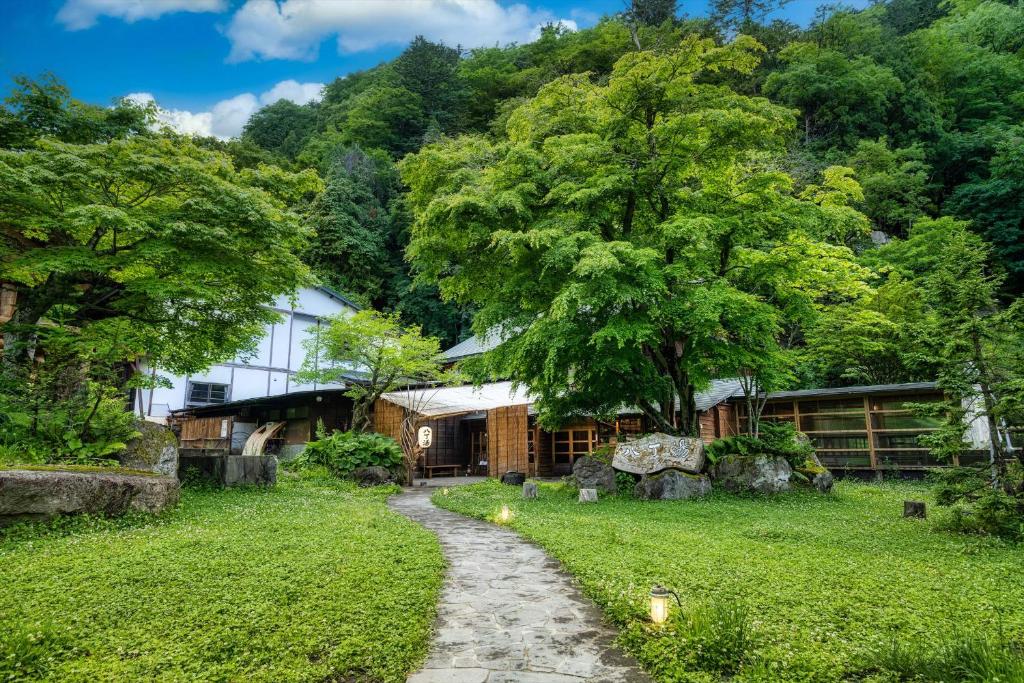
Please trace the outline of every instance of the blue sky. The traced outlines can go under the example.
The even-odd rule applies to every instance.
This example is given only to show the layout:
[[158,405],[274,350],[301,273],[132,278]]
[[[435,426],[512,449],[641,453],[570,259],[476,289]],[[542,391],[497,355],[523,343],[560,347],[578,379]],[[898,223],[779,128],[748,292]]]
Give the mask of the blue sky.
[[[98,104],[108,104],[116,97],[132,94],[155,99],[172,124],[182,129],[223,136],[234,135],[252,110],[281,97],[303,102],[315,96],[321,84],[352,71],[367,68],[396,56],[412,36],[420,33],[431,39],[467,46],[529,40],[539,24],[560,20],[579,27],[591,25],[603,14],[622,10],[622,0],[286,0],[0,0],[0,92],[8,91],[11,75],[53,71],[70,86],[75,97]],[[809,21],[821,0],[793,0],[779,14],[804,25]],[[682,12],[696,16],[706,13],[706,0],[680,2]]]

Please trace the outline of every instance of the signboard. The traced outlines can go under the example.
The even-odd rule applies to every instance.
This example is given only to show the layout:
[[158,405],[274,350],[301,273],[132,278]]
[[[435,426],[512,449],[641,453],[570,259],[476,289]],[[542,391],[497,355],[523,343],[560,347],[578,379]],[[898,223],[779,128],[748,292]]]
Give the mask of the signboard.
[[425,449],[430,447],[432,443],[432,429],[428,426],[423,426],[418,431],[418,446]]

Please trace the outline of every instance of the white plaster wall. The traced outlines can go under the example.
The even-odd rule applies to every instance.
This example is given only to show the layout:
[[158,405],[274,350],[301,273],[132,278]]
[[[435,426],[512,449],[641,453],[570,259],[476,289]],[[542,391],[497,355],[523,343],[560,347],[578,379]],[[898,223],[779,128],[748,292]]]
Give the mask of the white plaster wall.
[[[352,315],[355,309],[320,289],[309,288],[298,291],[295,300],[295,309],[287,296],[278,297],[273,307],[281,313],[281,321],[267,327],[252,356],[234,358],[230,362],[214,365],[205,372],[187,377],[156,372],[171,382],[172,387],[140,390],[137,395],[147,416],[155,418],[166,417],[171,411],[185,408],[188,382],[206,382],[229,385],[228,400],[233,401],[313,389],[313,385],[297,385],[292,376],[300,368],[306,354],[301,341],[315,334],[317,320],[341,314]],[[140,370],[149,376],[153,369],[143,362]]]

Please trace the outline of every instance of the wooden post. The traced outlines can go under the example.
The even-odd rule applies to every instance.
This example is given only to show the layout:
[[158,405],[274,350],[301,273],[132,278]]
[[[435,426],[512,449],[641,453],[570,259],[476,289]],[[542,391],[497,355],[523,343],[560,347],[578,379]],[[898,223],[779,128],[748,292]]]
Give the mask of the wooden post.
[[926,518],[926,503],[922,501],[912,501],[908,500],[904,502],[904,511],[903,516],[906,518]]
[[538,496],[538,488],[536,483],[528,482],[523,484],[523,499],[536,499]]
[[593,502],[597,502],[598,498],[596,489],[579,489],[579,502],[582,503]]
[[866,433],[869,450],[870,465],[872,470],[878,471],[878,465],[874,437],[873,433],[870,400],[866,395],[863,400],[864,404],[864,409]]

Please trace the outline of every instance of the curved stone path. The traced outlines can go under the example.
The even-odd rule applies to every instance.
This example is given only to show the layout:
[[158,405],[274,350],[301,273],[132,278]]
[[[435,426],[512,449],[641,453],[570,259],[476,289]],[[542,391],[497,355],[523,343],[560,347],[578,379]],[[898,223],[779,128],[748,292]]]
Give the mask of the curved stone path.
[[647,683],[651,680],[614,643],[615,632],[603,623],[600,611],[580,593],[557,562],[510,530],[437,508],[430,501],[430,490],[412,489],[390,498],[389,506],[437,534],[449,565],[441,597],[432,647],[424,667],[409,678],[409,683],[537,683],[624,682]]

